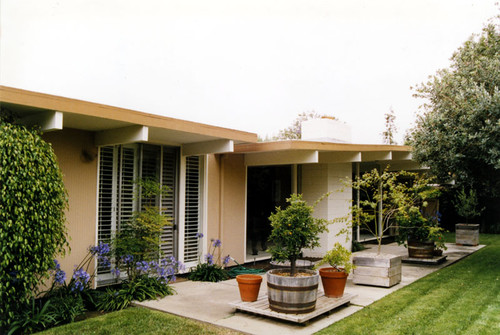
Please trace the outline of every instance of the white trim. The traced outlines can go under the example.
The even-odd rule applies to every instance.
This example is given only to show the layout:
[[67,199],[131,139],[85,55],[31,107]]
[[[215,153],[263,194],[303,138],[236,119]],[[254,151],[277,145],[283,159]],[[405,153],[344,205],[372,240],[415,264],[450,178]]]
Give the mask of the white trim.
[[[203,236],[207,237],[208,231],[208,159],[207,155],[202,156],[204,157],[200,157],[201,161],[200,163],[200,167],[202,170],[199,177],[202,177],[200,184],[202,188],[201,192],[201,199],[200,204],[202,207],[200,222],[201,220],[202,230]],[[208,251],[207,247],[207,243],[201,243],[201,247],[199,253],[201,252],[201,255],[205,255]],[[202,241],[205,239],[199,239]]]
[[319,155],[318,151],[310,150],[296,150],[294,151],[281,151],[269,152],[249,153],[245,154],[245,164],[248,166],[273,165],[285,165],[298,164],[315,163],[319,163]]
[[184,263],[184,256],[185,236],[184,238],[185,230],[185,209],[186,201],[185,203],[186,189],[186,156],[184,156],[181,146],[180,150],[179,163],[179,190],[178,194],[179,198],[178,207],[179,205],[178,211],[179,215],[178,220],[178,228],[177,232],[178,240],[178,260]]
[[58,111],[44,111],[36,114],[32,114],[24,117],[20,120],[23,125],[27,126],[40,125],[42,132],[47,132],[59,130],[63,130],[63,113]]
[[149,137],[149,128],[145,126],[130,126],[128,127],[118,128],[102,131],[97,132],[95,135],[95,146],[113,145],[131,143],[143,142],[147,142]]
[[183,152],[185,156],[204,155],[210,153],[223,153],[234,152],[234,140],[213,140],[215,141],[200,142],[194,143],[190,143],[182,145]]

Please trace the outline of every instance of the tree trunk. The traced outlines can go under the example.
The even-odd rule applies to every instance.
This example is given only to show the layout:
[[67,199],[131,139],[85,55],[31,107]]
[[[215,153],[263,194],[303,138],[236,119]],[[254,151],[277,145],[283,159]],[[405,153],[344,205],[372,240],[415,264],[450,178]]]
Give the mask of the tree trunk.
[[296,257],[292,257],[294,258],[290,258],[290,262],[291,270],[290,276],[295,276],[296,272]]

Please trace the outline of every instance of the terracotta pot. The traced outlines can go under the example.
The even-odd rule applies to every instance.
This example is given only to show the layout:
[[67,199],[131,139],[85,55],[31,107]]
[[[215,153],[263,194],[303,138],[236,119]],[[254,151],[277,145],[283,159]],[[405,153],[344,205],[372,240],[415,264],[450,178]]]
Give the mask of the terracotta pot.
[[319,273],[321,277],[322,282],[325,296],[331,298],[339,298],[343,296],[344,291],[348,275],[347,273],[338,271],[332,267],[327,268],[320,268]]
[[262,280],[262,276],[254,274],[244,274],[236,276],[238,284],[240,295],[242,301],[251,302],[256,301],[259,293],[260,287]]

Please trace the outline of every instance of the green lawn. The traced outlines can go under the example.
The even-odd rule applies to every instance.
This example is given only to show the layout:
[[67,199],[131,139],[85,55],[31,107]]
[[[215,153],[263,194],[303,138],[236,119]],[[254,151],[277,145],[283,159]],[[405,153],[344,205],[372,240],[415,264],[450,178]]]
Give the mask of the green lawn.
[[[488,245],[479,251],[457,263],[432,274],[412,284],[393,293],[352,315],[319,332],[318,334],[440,334],[500,334],[500,235],[491,235],[481,234],[479,243]],[[448,242],[454,242],[454,234],[447,234]]]
[[115,312],[54,328],[38,333],[41,335],[66,335],[83,334],[107,335],[166,334],[184,335],[207,334],[222,334],[226,335],[235,334],[240,334],[230,330],[183,318],[160,312],[138,307],[132,307],[124,310]]

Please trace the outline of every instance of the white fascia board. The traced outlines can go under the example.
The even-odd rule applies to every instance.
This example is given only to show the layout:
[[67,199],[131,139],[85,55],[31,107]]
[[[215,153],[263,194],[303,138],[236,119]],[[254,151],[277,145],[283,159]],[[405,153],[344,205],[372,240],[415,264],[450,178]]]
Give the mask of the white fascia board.
[[392,151],[392,159],[396,161],[407,161],[412,160],[412,156],[411,152],[403,151],[404,152],[398,151]]
[[319,155],[318,151],[300,150],[295,151],[275,152],[271,152],[251,153],[245,154],[245,164],[248,166],[277,165],[300,164],[319,163]]
[[41,131],[46,132],[54,131],[63,129],[63,113],[59,111],[45,111],[29,115],[21,119],[21,123],[26,126],[32,126],[37,125],[41,127]]
[[234,152],[234,140],[215,140],[213,141],[201,142],[184,144],[182,147],[182,151],[184,156],[202,155],[216,153],[223,153]]
[[98,146],[111,145],[131,143],[144,142],[148,141],[149,128],[145,126],[135,125],[137,126],[132,126],[101,131],[97,132],[95,136],[95,145]]
[[361,162],[362,156],[361,157],[361,152],[320,152],[319,155],[319,162],[322,163],[340,163],[357,162]]
[[388,151],[378,151],[376,152],[362,152],[361,156],[363,162],[380,161],[387,161],[392,160],[392,152]]

